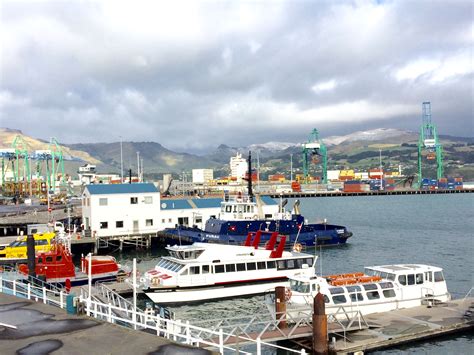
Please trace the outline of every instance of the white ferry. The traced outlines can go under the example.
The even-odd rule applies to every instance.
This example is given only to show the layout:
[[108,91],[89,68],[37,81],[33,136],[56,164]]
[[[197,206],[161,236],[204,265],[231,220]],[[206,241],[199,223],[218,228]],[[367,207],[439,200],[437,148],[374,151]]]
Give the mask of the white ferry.
[[[144,292],[153,302],[161,304],[192,302],[257,294],[273,291],[276,286],[288,286],[288,278],[298,275],[314,275],[314,266],[316,257],[299,251],[284,251],[286,236],[282,236],[275,232],[267,232],[259,231],[249,234],[243,246],[206,243],[196,243],[189,245],[167,247],[169,255],[161,258],[153,270],[147,271],[141,281],[144,285]],[[264,248],[257,247],[264,232],[272,235]]]
[[451,299],[444,277],[442,269],[438,267],[414,264],[400,264],[380,266],[366,267],[363,273],[339,274],[322,277],[314,275],[298,275],[290,278],[290,288],[287,293],[287,311],[294,317],[308,315],[308,304],[312,306],[313,300],[318,291],[324,295],[326,314],[336,314],[336,317],[346,317],[341,309],[342,306],[345,312],[361,311],[362,314],[384,312],[396,309],[415,307],[423,304],[447,302]]

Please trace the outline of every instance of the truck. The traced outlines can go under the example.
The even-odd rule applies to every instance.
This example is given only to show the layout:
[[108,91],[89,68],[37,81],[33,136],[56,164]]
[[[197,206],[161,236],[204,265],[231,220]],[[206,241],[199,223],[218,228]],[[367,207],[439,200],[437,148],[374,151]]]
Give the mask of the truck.
[[38,234],[47,233],[53,231],[57,232],[62,231],[64,231],[64,226],[62,222],[60,222],[56,221],[56,222],[41,224],[31,224],[27,225],[27,235],[31,235]]

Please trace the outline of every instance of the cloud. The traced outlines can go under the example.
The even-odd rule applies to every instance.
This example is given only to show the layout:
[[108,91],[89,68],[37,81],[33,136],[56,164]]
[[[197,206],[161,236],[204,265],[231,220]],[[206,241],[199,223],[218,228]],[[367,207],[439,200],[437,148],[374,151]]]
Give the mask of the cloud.
[[220,143],[243,145],[268,141],[304,141],[312,128],[318,128],[324,137],[366,128],[393,127],[416,130],[420,123],[421,101],[432,100],[433,118],[443,134],[472,135],[472,80],[472,5],[468,2],[357,1],[325,2],[261,1],[256,2],[118,1],[72,2],[7,0],[2,2],[0,29],[1,52],[0,63],[0,125],[20,129],[36,137],[47,138],[54,135],[63,142],[117,141],[120,135],[126,140],[156,141],[172,149],[211,149]]

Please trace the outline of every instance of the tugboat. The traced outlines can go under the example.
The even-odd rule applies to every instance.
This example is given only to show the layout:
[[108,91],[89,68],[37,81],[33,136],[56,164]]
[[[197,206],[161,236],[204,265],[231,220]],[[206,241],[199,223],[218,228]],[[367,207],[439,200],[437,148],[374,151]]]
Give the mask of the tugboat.
[[[62,286],[68,285],[75,286],[87,284],[88,280],[89,257],[81,257],[81,269],[75,267],[70,250],[67,246],[57,241],[50,251],[37,253],[35,259],[35,273],[37,277],[50,284]],[[115,281],[122,272],[120,266],[114,257],[110,256],[91,256],[91,265],[92,283],[96,282]],[[25,275],[29,275],[29,270],[27,264],[20,264],[18,268],[19,272]]]
[[[233,199],[226,196],[221,204],[221,211],[218,218],[206,220],[205,229],[194,227],[179,226],[165,229],[164,233],[173,239],[188,243],[199,242],[208,242],[240,245],[244,243],[249,232],[256,232],[262,229],[269,231],[274,231],[287,236],[288,241],[292,244],[299,243],[302,247],[321,246],[328,246],[344,244],[353,234],[343,226],[324,223],[306,224],[305,219],[299,212],[299,200],[294,203],[293,213],[284,210],[287,201],[282,201],[279,206],[279,212],[272,216],[265,216],[262,211],[259,195],[253,196],[251,178],[248,178],[248,196],[239,195]],[[251,176],[250,152],[249,154],[249,176]],[[268,241],[264,239],[262,243]]]

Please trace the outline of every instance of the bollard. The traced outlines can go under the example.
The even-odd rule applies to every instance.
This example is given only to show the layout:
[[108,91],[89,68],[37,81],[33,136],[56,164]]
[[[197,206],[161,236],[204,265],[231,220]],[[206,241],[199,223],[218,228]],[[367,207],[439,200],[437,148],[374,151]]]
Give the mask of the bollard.
[[286,316],[286,298],[285,294],[286,288],[282,286],[279,286],[275,288],[275,304],[276,320],[280,320],[278,324],[278,328],[281,329],[286,329],[287,327]]
[[319,292],[314,298],[314,307],[312,320],[313,322],[313,354],[318,355],[328,354],[327,328],[327,318],[325,312],[324,296]]

